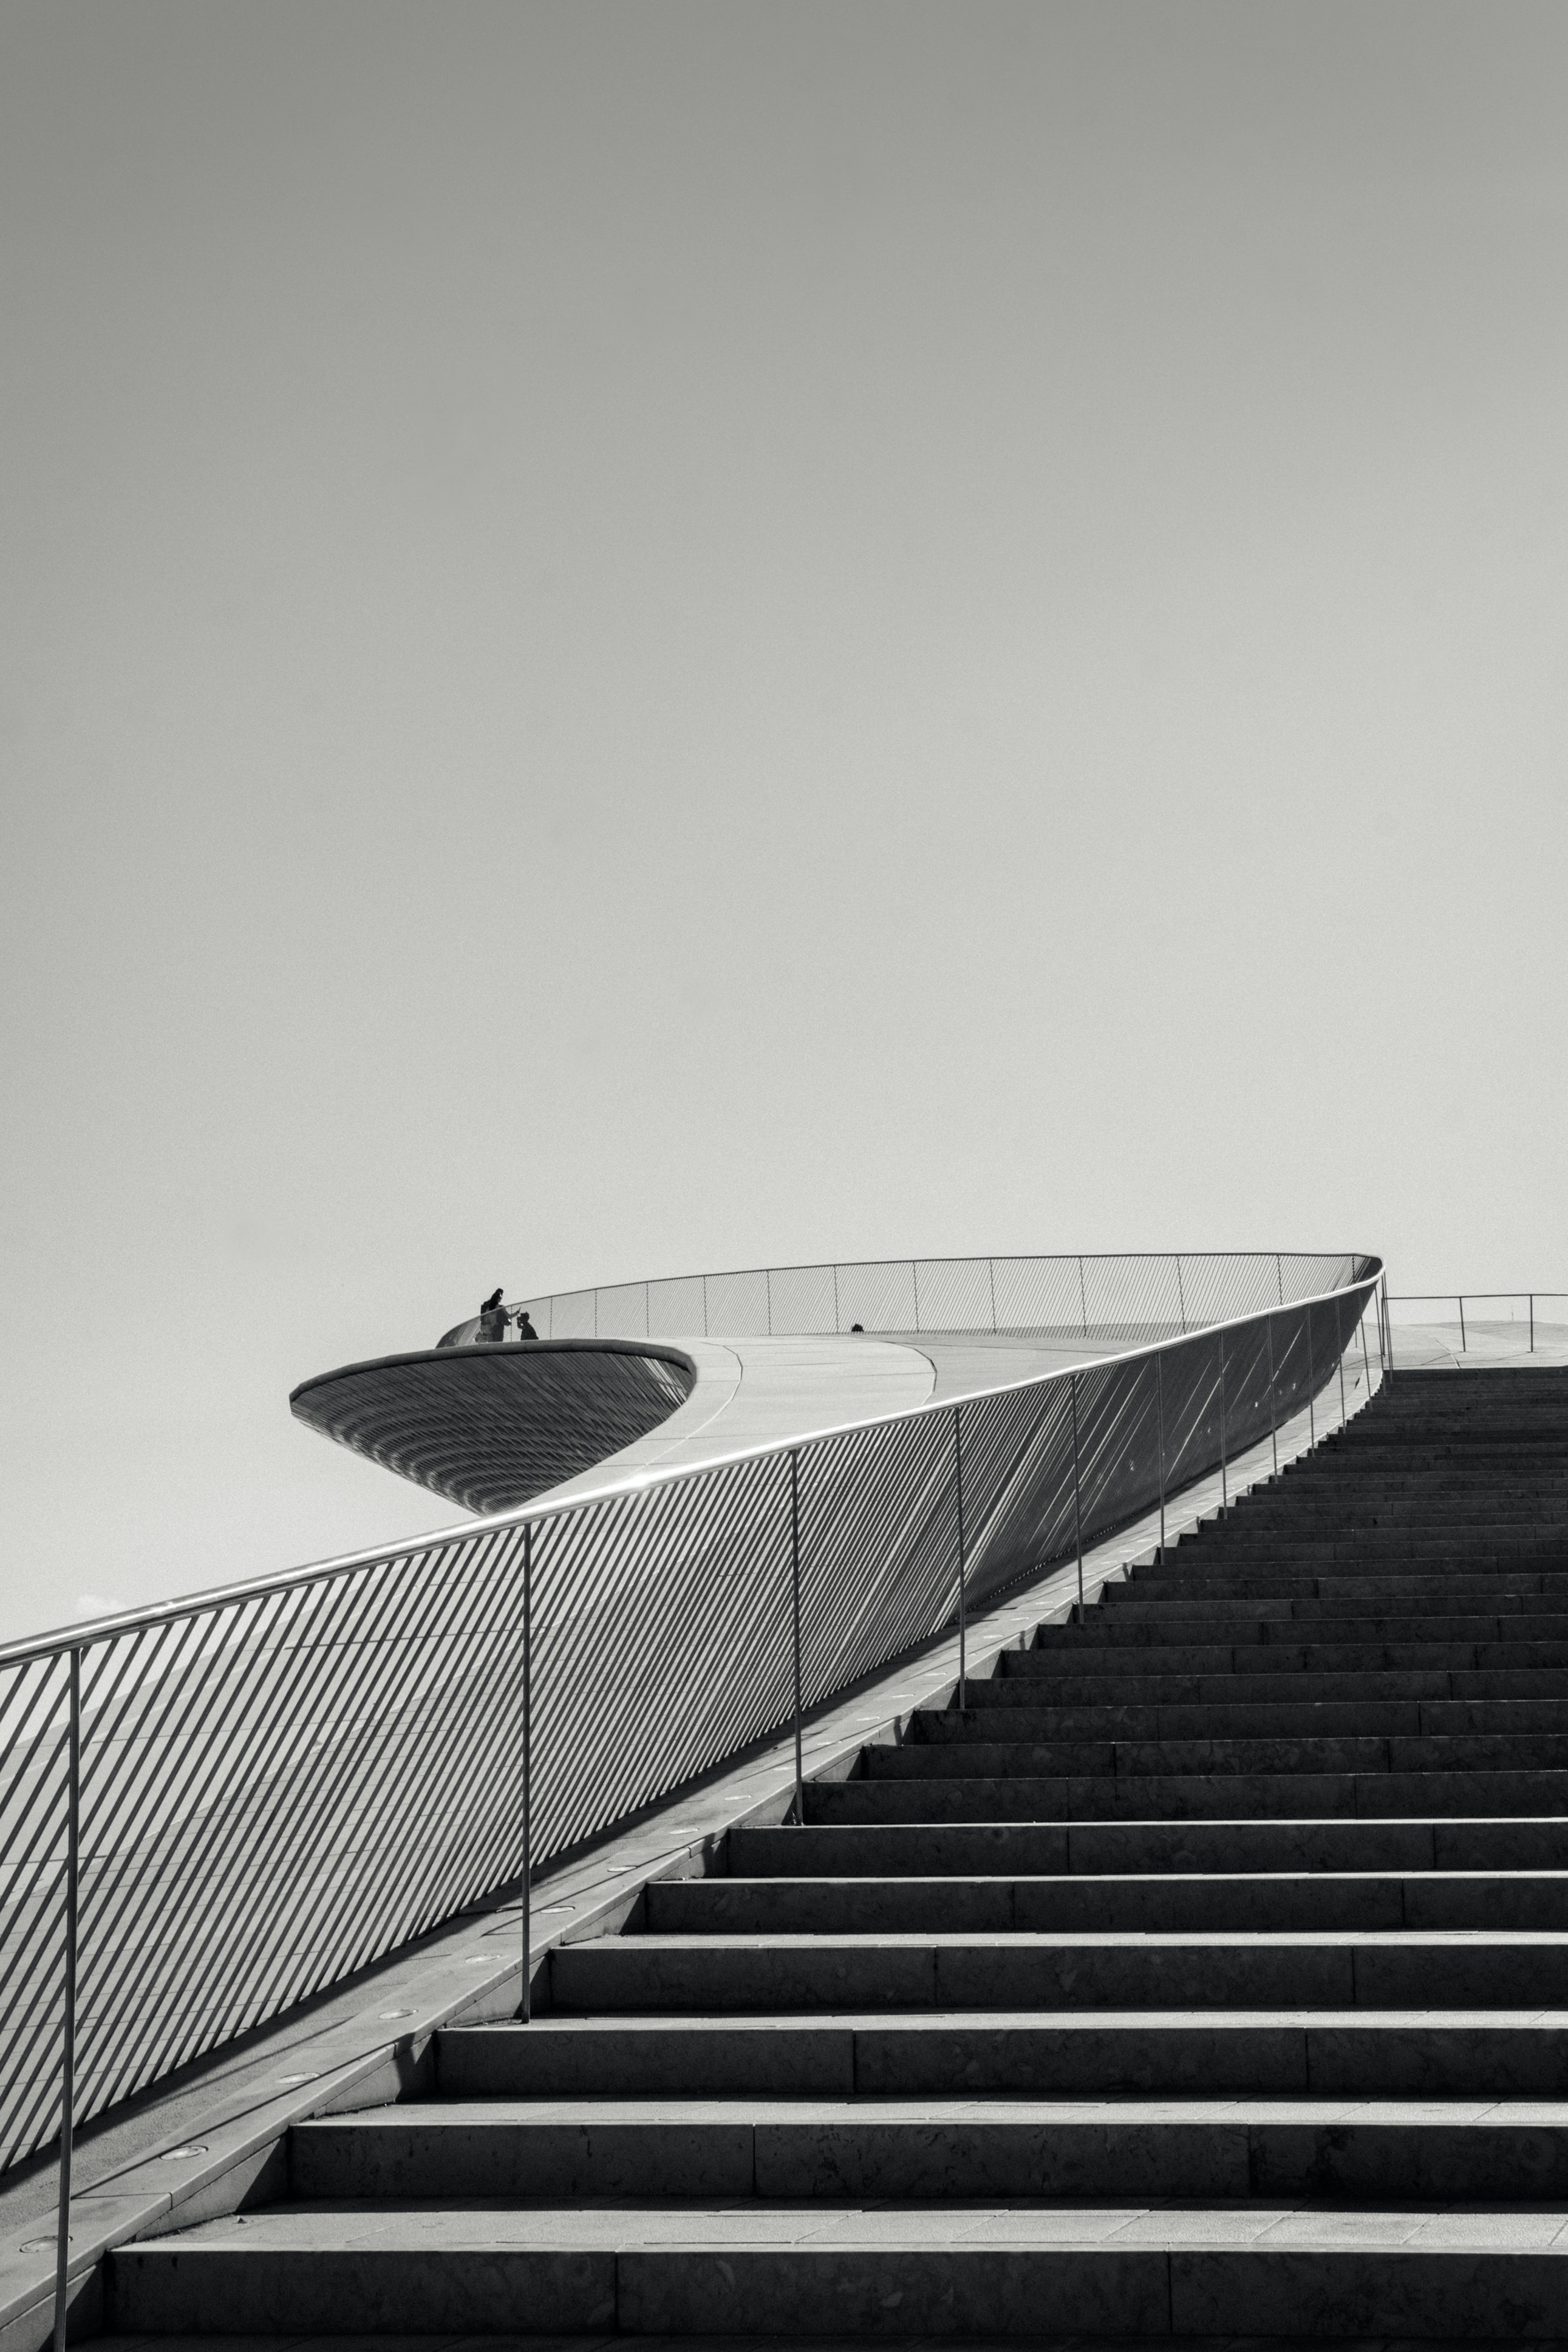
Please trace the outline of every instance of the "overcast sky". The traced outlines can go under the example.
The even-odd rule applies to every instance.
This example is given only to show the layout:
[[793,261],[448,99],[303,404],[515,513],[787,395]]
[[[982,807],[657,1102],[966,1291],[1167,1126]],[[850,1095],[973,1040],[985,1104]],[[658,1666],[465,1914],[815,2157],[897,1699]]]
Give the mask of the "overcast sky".
[[830,1255],[1251,1245],[1380,1250],[1398,1288],[1568,1284],[1563,1209],[1568,670],[1568,8],[1525,5],[861,1],[538,5],[7,1],[0,16],[4,1128],[3,1635],[442,1524],[451,1509],[293,1425],[289,1387],[335,1363],[431,1341],[486,1293]]

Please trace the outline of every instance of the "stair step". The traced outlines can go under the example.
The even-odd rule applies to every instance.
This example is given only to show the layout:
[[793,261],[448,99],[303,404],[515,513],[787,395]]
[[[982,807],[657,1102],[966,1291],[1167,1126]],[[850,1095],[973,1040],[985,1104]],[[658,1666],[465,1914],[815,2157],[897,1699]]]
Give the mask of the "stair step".
[[1268,1642],[1193,1641],[1185,1628],[1181,1642],[1089,1643],[1083,1635],[1016,1655],[1023,1662],[1007,1673],[1064,1679],[1079,1674],[1123,1675],[1298,1673],[1458,1672],[1568,1668],[1568,1642],[1521,1638],[1518,1640],[1455,1638],[1450,1624],[1439,1639],[1349,1637],[1322,1642],[1277,1637]]
[[1445,1738],[1545,1731],[1568,1738],[1568,1696],[1547,1699],[1470,1700],[1443,1698],[1418,1700],[1210,1700],[1200,1704],[1098,1705],[1026,1708],[1018,1701],[992,1700],[972,1685],[965,1710],[922,1711],[915,1719],[915,1736],[923,1740],[1169,1742],[1209,1738]]
[[1121,1822],[855,1822],[732,1830],[727,1845],[733,1876],[837,1877],[941,1874],[1057,1877],[1066,1874],[1198,1872],[1210,1874],[1295,1872],[1549,1871],[1568,1868],[1568,1817],[1476,1818],[1131,1820]]
[[445,2029],[437,2037],[437,2080],[442,2098],[742,2095],[878,2095],[1235,2092],[1428,2097],[1568,2098],[1568,2013],[1486,2011],[1013,2011],[759,2013],[737,2016],[539,2016],[531,2023]]
[[1120,1780],[1110,1776],[996,1777],[924,1770],[900,1777],[879,1766],[878,1777],[806,1785],[807,1821],[1035,1821],[1304,1817],[1448,1813],[1563,1815],[1568,1811],[1568,1774],[1550,1771],[1384,1772],[1135,1775]]
[[284,2206],[205,2224],[176,2238],[119,2249],[110,2259],[110,2307],[116,2328],[147,2335],[234,2328],[237,2309],[254,2309],[271,2330],[301,2333],[690,2332],[810,2336],[887,2334],[892,2312],[904,2333],[1013,2336],[1036,2334],[1046,2312],[1054,2329],[1103,2335],[1561,2336],[1568,2333],[1568,2218],[1562,2211],[1333,2210],[1292,2204],[1148,2205],[1125,2201],[1058,2207],[1000,2200],[957,2205],[585,2203],[525,2205],[399,2204],[347,2214]]
[[289,2137],[289,2193],[295,2200],[340,2202],[633,2198],[782,2200],[1145,2198],[1454,2200],[1568,2200],[1568,2101],[1476,2098],[1404,2102],[1357,2097],[1093,2097],[1067,2100],[1015,2095],[986,2099],[626,2097],[427,2103],[303,2123]]
[[1447,1735],[1230,1737],[1166,1739],[1107,1738],[1037,1741],[1010,1717],[997,1716],[973,1725],[958,1717],[921,1718],[920,1736],[902,1746],[872,1748],[866,1758],[866,1777],[895,1780],[968,1774],[996,1778],[1016,1771],[1032,1778],[1100,1776],[1336,1773],[1568,1772],[1568,1733],[1519,1730]]
[[1319,1618],[1248,1614],[1240,1612],[1173,1612],[1166,1619],[1143,1620],[1125,1612],[1098,1611],[1085,1623],[1044,1627],[1037,1643],[1037,1652],[1047,1654],[1089,1649],[1101,1652],[1153,1647],[1174,1642],[1191,1647],[1324,1644],[1345,1650],[1400,1644],[1453,1648],[1468,1643],[1524,1647],[1552,1646],[1568,1649],[1568,1615],[1549,1612],[1429,1615],[1415,1612],[1352,1616],[1336,1611]]
[[845,1935],[832,1938],[786,1935],[603,1937],[557,1948],[549,1961],[552,2007],[574,2012],[721,2012],[821,2007],[885,2009],[987,2008],[1552,2007],[1568,2005],[1568,1937],[1549,1931],[1296,1931],[1286,1933],[993,1932]]
[[1148,1705],[1310,1704],[1374,1700],[1503,1700],[1531,1697],[1568,1702],[1568,1668],[1390,1670],[1349,1671],[1342,1673],[1252,1671],[1252,1661],[1245,1670],[1190,1674],[1158,1671],[1164,1662],[1152,1659],[1148,1672],[1053,1675],[1045,1671],[1005,1670],[988,1679],[970,1680],[968,1703],[975,1708]]
[[1210,1931],[1231,1928],[1275,1932],[1314,1928],[1568,1930],[1568,1870],[1545,1876],[1502,1873],[1330,1875],[1326,1874],[1121,1875],[837,1878],[685,1879],[655,1884],[647,1889],[647,1931],[660,1935],[847,1935],[932,1931]]

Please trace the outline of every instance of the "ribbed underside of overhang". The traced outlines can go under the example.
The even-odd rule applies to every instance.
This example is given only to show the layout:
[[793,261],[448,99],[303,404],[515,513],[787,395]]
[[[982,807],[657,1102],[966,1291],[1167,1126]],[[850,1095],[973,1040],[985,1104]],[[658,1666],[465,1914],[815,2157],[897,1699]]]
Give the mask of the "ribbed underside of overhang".
[[289,1399],[295,1417],[326,1435],[479,1515],[511,1508],[590,1468],[657,1428],[691,1392],[695,1370],[680,1351],[629,1343],[565,1341],[428,1350],[350,1366],[304,1383]]

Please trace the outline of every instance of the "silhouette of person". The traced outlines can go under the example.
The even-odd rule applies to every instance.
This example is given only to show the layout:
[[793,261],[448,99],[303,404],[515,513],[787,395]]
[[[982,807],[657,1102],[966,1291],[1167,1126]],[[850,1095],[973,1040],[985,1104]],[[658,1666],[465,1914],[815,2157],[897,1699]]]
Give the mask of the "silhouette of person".
[[525,1308],[520,1308],[515,1316],[518,1340],[537,1340],[538,1335]]
[[864,1326],[857,1321],[851,1325],[851,1334],[864,1334]]
[[507,1318],[501,1304],[503,1295],[502,1288],[499,1285],[488,1299],[482,1302],[479,1312],[478,1339],[483,1342],[499,1342],[504,1339]]

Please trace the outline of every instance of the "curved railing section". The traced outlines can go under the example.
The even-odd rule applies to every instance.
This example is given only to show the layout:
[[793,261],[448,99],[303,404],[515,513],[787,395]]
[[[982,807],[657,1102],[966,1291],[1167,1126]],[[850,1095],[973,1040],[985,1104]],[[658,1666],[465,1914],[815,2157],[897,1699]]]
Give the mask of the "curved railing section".
[[[1302,1300],[1352,1282],[1369,1261],[1352,1255],[1288,1253],[1135,1253],[882,1260],[752,1269],[646,1280],[509,1301],[508,1318],[526,1310],[539,1338],[671,1339],[789,1336],[831,1333],[1025,1332],[1138,1340],[1187,1332],[1225,1318]],[[472,1345],[481,1337],[477,1315],[442,1336],[442,1347]]]
[[[1379,1261],[1356,1256],[1316,1296],[1270,1303],[1044,1378],[974,1389],[956,1400],[644,1482],[569,1507],[534,1506],[441,1535],[132,1613],[0,1651],[0,1854],[4,1866],[0,2162],[46,2147],[65,2113],[80,2122],[340,1979],[679,1785],[952,1626],[1006,1585],[1126,1523],[1237,1453],[1321,1393],[1352,1343],[1366,1356]],[[74,2019],[74,2071],[62,2063],[66,2020]]]

